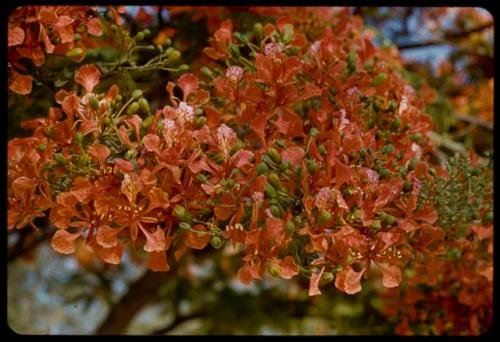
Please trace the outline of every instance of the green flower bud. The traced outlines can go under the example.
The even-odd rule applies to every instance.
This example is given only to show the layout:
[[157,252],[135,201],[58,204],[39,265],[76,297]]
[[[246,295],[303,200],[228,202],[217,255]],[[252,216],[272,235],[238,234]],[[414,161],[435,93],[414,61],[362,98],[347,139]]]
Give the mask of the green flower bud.
[[97,110],[99,107],[99,103],[96,97],[94,96],[91,97],[89,103],[90,101],[91,107],[95,110]]
[[319,224],[323,224],[327,222],[331,219],[331,214],[330,212],[326,210],[322,210],[319,217]]
[[77,33],[73,35],[73,40],[75,41],[79,41],[81,39],[81,35],[78,33]]
[[267,164],[263,162],[262,162],[258,164],[255,170],[256,175],[260,175],[265,173],[269,171]]
[[281,159],[280,153],[274,148],[272,147],[271,146],[268,150],[267,154],[275,163],[279,163]]
[[163,43],[163,44],[165,47],[169,47],[172,43],[171,39],[167,38]]
[[171,64],[176,61],[180,59],[181,55],[181,53],[177,50],[173,50],[171,53],[164,62],[165,65],[167,65]]
[[284,161],[280,164],[279,169],[282,173],[283,172],[289,169],[291,165],[291,162],[289,160],[285,160],[287,161]]
[[147,117],[142,123],[142,127],[146,129],[150,128],[154,120],[154,116],[151,115]]
[[365,148],[361,148],[359,152],[360,156],[364,158],[367,156],[367,150]]
[[221,248],[224,244],[224,240],[219,236],[215,235],[211,237],[210,243],[213,248],[217,249]]
[[222,154],[219,153],[214,156],[214,161],[219,164],[223,162],[224,160],[224,156],[223,158]]
[[389,226],[393,225],[395,221],[395,217],[391,215],[388,214],[384,214],[382,218],[383,223]]
[[65,165],[66,164],[66,160],[62,153],[56,153],[54,156],[55,161],[59,164],[61,165]]
[[285,53],[289,56],[293,56],[297,55],[300,50],[298,47],[295,46],[290,48],[286,50],[285,49]]
[[186,222],[180,222],[179,227],[180,228],[184,230],[191,230],[192,228],[190,224]]
[[284,149],[286,149],[286,144],[284,140],[285,139],[280,139],[282,138],[276,140],[276,144],[280,147]]
[[279,266],[274,264],[272,264],[269,268],[269,273],[274,277],[280,277],[280,272],[281,270]]
[[197,118],[195,122],[196,127],[200,127],[204,126],[207,122],[207,118],[205,116],[201,116]]
[[80,24],[77,28],[76,31],[80,33],[82,33],[86,31],[86,28],[84,24]]
[[345,197],[352,195],[354,192],[355,191],[353,186],[349,184],[344,187],[343,186],[342,192],[343,196],[347,196]]
[[246,36],[247,35],[242,34],[239,32],[234,32],[233,35],[234,38],[245,44],[248,43],[249,40],[248,39]]
[[378,86],[384,82],[387,78],[387,75],[384,73],[380,73],[373,79],[372,84],[374,86]]
[[118,30],[118,26],[116,24],[112,24],[111,27],[111,29],[113,32],[117,32]]
[[146,37],[150,36],[151,32],[147,27],[146,29],[145,29],[142,31],[145,37]]
[[82,55],[84,51],[82,48],[77,48],[79,47],[69,50],[65,55],[66,57],[71,58],[73,58]]
[[280,207],[276,205],[271,205],[270,209],[273,216],[276,217],[280,218],[282,215],[282,213]]
[[271,184],[267,183],[266,184],[264,188],[265,193],[266,193],[269,198],[273,199],[277,197],[277,193],[275,189]]
[[150,113],[150,107],[148,101],[144,98],[140,98],[138,102],[139,104],[140,109],[143,113],[148,114]]
[[77,144],[80,145],[84,142],[83,141],[84,136],[82,132],[78,131],[75,135],[75,139]]
[[411,181],[407,180],[405,180],[403,187],[403,191],[406,192],[407,192],[411,191],[413,187],[413,183]]
[[200,174],[197,174],[196,178],[199,182],[204,183],[206,183],[208,180],[207,176],[203,174],[199,173]]
[[381,168],[378,173],[381,178],[386,178],[390,176],[391,175],[391,171],[389,169],[385,168]]
[[267,179],[270,184],[273,185],[274,188],[278,189],[282,189],[283,187],[280,181],[279,177],[276,173],[272,172],[273,173],[270,173]]
[[180,220],[188,222],[192,220],[192,216],[188,210],[182,206],[178,205],[177,204],[172,213],[174,217],[178,218]]
[[38,145],[38,147],[39,151],[43,152],[45,151],[47,147],[46,144],[42,143]]
[[258,40],[262,40],[264,33],[263,25],[260,23],[255,23],[253,27],[253,32],[255,36],[256,36]]
[[90,159],[89,155],[85,153],[80,156],[78,163],[81,167],[85,166],[89,163]]
[[322,276],[322,280],[329,283],[329,282],[333,281],[334,277],[333,273],[329,272],[324,272]]
[[322,144],[318,146],[318,150],[321,155],[325,155],[327,154],[327,150],[325,146],[325,145]]
[[409,163],[407,169],[409,170],[407,171],[411,171],[414,170],[418,161],[419,160],[415,157],[412,157]]
[[415,142],[419,142],[423,137],[423,135],[419,132],[416,133],[411,136],[411,140]]
[[319,163],[318,165],[314,160],[309,159],[308,161],[307,159],[307,166],[309,173],[313,173],[317,171],[319,167]]
[[393,131],[397,131],[399,129],[401,122],[402,121],[398,118],[396,118],[396,119],[392,121],[390,125],[390,129]]
[[135,37],[135,40],[139,42],[143,41],[145,37],[144,33],[142,32],[138,32]]
[[283,37],[282,41],[286,44],[290,43],[292,41],[294,34],[294,30],[293,25],[289,24],[286,24],[284,27]]
[[381,150],[382,154],[389,154],[393,152],[394,152],[395,149],[393,145],[391,144],[387,144],[389,145],[384,145]]
[[232,57],[238,59],[241,55],[240,51],[238,46],[234,44],[230,44],[229,47],[229,51]]
[[230,155],[233,155],[241,149],[243,148],[244,144],[242,142],[238,141],[239,142],[236,142],[233,146],[230,151]]
[[290,222],[285,223],[284,228],[288,235],[292,235],[294,234],[296,229],[295,225],[292,221],[288,221]]
[[379,221],[375,221],[377,222],[374,222],[368,227],[375,230],[377,230],[381,229],[381,225]]
[[138,89],[134,90],[132,94],[132,98],[135,100],[139,99],[142,95],[143,97],[143,91],[141,89]]
[[210,78],[214,78],[212,77],[214,76],[212,72],[208,67],[204,66],[200,69],[201,73]]
[[134,101],[128,106],[127,110],[127,114],[131,115],[135,113],[139,110],[139,103],[137,101]]
[[310,129],[309,134],[311,137],[315,137],[319,134],[319,130],[316,128],[314,127]]

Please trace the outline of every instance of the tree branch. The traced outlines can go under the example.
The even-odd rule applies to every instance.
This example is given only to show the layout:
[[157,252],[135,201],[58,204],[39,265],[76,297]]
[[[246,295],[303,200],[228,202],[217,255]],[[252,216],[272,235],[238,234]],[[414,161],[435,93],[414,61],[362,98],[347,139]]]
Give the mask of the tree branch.
[[455,116],[458,120],[466,122],[472,124],[490,131],[493,132],[494,128],[492,123],[483,120],[477,117],[465,115],[457,114],[455,114]]
[[154,272],[149,270],[131,285],[127,293],[111,308],[110,312],[104,321],[96,331],[96,334],[103,335],[115,335],[123,333],[137,312],[157,297],[157,293],[161,286],[176,274],[176,269],[173,265],[168,272]]
[[464,38],[474,33],[482,31],[491,27],[493,27],[493,22],[488,22],[473,29],[465,31],[459,32],[453,32],[445,33],[443,37],[438,39],[428,40],[428,41],[412,43],[399,45],[397,46],[399,50],[412,49],[416,48],[420,48],[437,45],[441,45],[452,44],[456,40]]
[[174,320],[174,321],[170,323],[166,326],[162,328],[156,330],[152,332],[152,335],[163,335],[171,331],[183,323],[190,320],[203,317],[203,313],[201,312],[197,312],[184,316],[177,316]]
[[52,236],[49,232],[49,228],[50,224],[47,218],[45,217],[43,218],[35,218],[35,224],[38,226],[42,226],[41,230],[34,232],[28,228],[25,228],[19,231],[18,230],[19,237],[13,247],[9,250],[8,255],[8,264],[27,254],[34,250],[37,246],[43,242],[48,240]]
[[450,151],[459,153],[461,155],[465,157],[467,156],[467,151],[463,145],[437,133],[432,131],[430,131],[426,133],[426,134],[437,147],[442,147]]

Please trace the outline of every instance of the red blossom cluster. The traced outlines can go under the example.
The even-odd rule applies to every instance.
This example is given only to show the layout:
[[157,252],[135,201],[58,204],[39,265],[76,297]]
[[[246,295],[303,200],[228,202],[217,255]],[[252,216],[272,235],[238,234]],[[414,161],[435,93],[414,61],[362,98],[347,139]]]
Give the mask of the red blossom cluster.
[[[430,296],[415,287],[401,297],[406,301],[444,301],[449,309],[477,308],[476,320],[489,316],[492,263],[489,254],[479,262],[474,257],[481,249],[481,239],[491,239],[492,225],[470,225],[470,232],[480,237],[448,242],[445,229],[436,225],[439,216],[432,202],[418,203],[422,184],[438,176],[447,177],[447,170],[429,163],[434,148],[424,133],[431,130],[430,118],[421,112],[422,104],[394,67],[362,32],[360,21],[334,14],[314,39],[296,27],[299,17],[285,16],[274,24],[257,24],[247,36],[233,31],[232,21],[224,21],[203,51],[215,61],[222,61],[217,74],[207,69],[202,79],[192,74],[184,74],[174,83],[169,81],[164,97],[170,103],[150,114],[149,103],[138,89],[126,100],[114,85],[104,94],[92,93],[102,74],[95,65],[83,65],[74,76],[82,90],[56,93],[58,106],[50,109],[48,117],[25,122],[23,127],[35,130],[33,136],[8,142],[8,229],[23,228],[50,210],[50,222],[58,229],[52,240],[53,249],[64,254],[74,253],[76,239],[83,239],[105,263],[118,264],[126,247],[145,250],[151,270],[168,271],[167,250],[173,250],[177,260],[190,248],[220,247],[227,242],[244,247],[243,262],[237,276],[245,284],[263,277],[265,270],[288,280],[300,273],[310,279],[309,296],[320,294],[320,280],[333,281],[335,288],[352,295],[362,290],[362,281],[374,266],[382,272],[382,284],[387,288],[399,287],[409,263],[417,274],[407,284],[440,284],[440,290]],[[441,261],[440,256],[454,244],[464,253],[463,260]],[[46,25],[45,10],[36,10],[43,33]],[[466,284],[458,291],[458,301],[450,294],[455,283]],[[402,314],[416,319],[417,309]],[[453,280],[436,278],[436,270]],[[28,44],[20,38],[12,44]],[[479,297],[471,293],[485,290]]]
[[[30,59],[36,68],[43,66],[47,55],[64,55],[76,62],[81,62],[85,57],[86,48],[94,46],[91,37],[100,37],[103,33],[103,29],[97,6],[23,6],[17,8],[10,14],[8,24],[8,61],[11,66],[12,80],[9,86],[10,90],[18,94],[25,95],[31,92],[33,77],[19,72],[26,72],[27,68],[19,59]],[[120,15],[124,10],[123,6],[117,9],[110,6],[109,10],[118,25],[123,21]]]

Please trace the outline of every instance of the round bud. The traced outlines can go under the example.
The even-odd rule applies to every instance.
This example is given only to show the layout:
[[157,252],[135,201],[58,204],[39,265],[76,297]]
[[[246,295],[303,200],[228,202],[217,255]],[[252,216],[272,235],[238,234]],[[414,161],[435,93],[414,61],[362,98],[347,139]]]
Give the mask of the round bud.
[[267,183],[265,184],[264,190],[268,197],[273,199],[277,197],[277,193],[275,189],[271,184]]
[[327,222],[331,219],[331,214],[330,212],[326,210],[322,210],[320,215],[319,218],[319,224],[323,224]]
[[143,41],[145,37],[144,33],[142,32],[138,32],[135,37],[135,40],[139,42]]
[[97,110],[99,107],[99,102],[95,96],[93,96],[91,97],[89,103],[90,101],[91,107],[95,110]]
[[139,103],[137,101],[134,101],[128,106],[127,110],[127,114],[131,115],[135,113],[139,110]]
[[54,159],[58,164],[62,165],[66,164],[66,160],[62,153],[57,153],[54,155]]
[[192,218],[191,215],[187,209],[182,206],[178,205],[177,204],[172,213],[174,217],[175,217],[183,221],[191,221]]
[[411,191],[413,187],[413,183],[411,181],[407,180],[405,180],[403,187],[403,191],[406,192],[407,192]]
[[152,125],[154,118],[155,117],[151,115],[149,116],[144,120],[143,119],[142,126],[143,128],[147,129]]
[[282,213],[280,207],[276,205],[272,205],[270,208],[271,212],[274,217],[276,217],[280,218],[282,215]]
[[65,55],[66,57],[71,58],[73,58],[82,55],[84,51],[82,48],[77,48],[79,47],[69,50]]
[[144,98],[143,97],[139,99],[138,103],[140,108],[143,113],[148,114],[150,113],[150,107],[148,101]]
[[274,148],[272,147],[271,146],[268,150],[267,154],[274,162],[279,163],[281,159],[280,153]]
[[132,98],[135,100],[139,99],[142,95],[143,97],[143,91],[141,89],[138,89],[134,90],[132,94]]
[[285,223],[284,228],[288,235],[292,235],[294,234],[296,229],[295,225],[292,221],[288,221],[290,222]]
[[319,130],[316,128],[314,127],[310,129],[309,134],[311,137],[315,137],[319,134]]
[[333,273],[329,272],[324,272],[322,276],[322,280],[326,282],[330,282],[333,281],[334,277]]
[[267,164],[263,162],[262,162],[258,164],[255,170],[256,175],[260,175],[265,173],[269,171]]
[[215,235],[211,237],[210,243],[215,249],[219,249],[220,248],[224,245],[224,240],[219,236]]

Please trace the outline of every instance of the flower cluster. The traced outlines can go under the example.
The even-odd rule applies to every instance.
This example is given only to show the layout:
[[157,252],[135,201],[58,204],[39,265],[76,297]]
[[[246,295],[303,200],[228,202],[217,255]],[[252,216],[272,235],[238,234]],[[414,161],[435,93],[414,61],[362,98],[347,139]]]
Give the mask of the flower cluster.
[[[383,287],[396,288],[404,281],[406,269],[417,273],[408,279],[415,284],[444,285],[433,301],[449,300],[451,308],[462,305],[484,308],[489,302],[486,294],[480,303],[471,291],[479,280],[483,289],[491,291],[491,252],[476,266],[474,258],[485,240],[491,241],[492,223],[465,225],[469,232],[458,241],[447,241],[448,230],[438,225],[439,213],[432,199],[421,201],[423,185],[440,177],[446,179],[449,171],[430,162],[435,149],[426,135],[432,125],[413,89],[403,80],[383,50],[376,48],[360,29],[360,22],[332,13],[331,24],[310,37],[296,28],[305,25],[299,15],[278,20],[276,24],[256,24],[248,34],[234,33],[231,21],[222,22],[204,53],[227,66],[222,73],[205,72],[203,82],[193,74],[185,74],[167,85],[168,104],[151,114],[148,102],[137,89],[127,101],[113,85],[104,95],[92,92],[100,77],[99,69],[91,65],[81,67],[74,78],[85,91],[59,91],[55,96],[60,108],[51,108],[47,118],[28,121],[24,126],[35,130],[32,137],[11,140],[8,147],[9,169],[9,229],[22,228],[50,209],[50,220],[57,229],[51,243],[55,250],[66,255],[75,252],[75,240],[83,238],[103,261],[117,265],[126,246],[146,251],[151,270],[168,271],[167,250],[174,250],[177,260],[190,248],[201,249],[210,244],[217,249],[227,242],[245,247],[238,279],[245,284],[263,277],[266,270],[287,280],[300,274],[309,279],[309,295],[320,295],[320,282],[332,282],[337,289],[351,295],[359,292],[372,267],[381,271]],[[466,259],[441,260],[453,243]],[[459,275],[443,280],[433,279],[437,270]],[[476,309],[475,321],[490,317],[487,310]],[[408,290],[415,303],[426,296],[423,292]],[[457,304],[450,293],[460,283]]]

